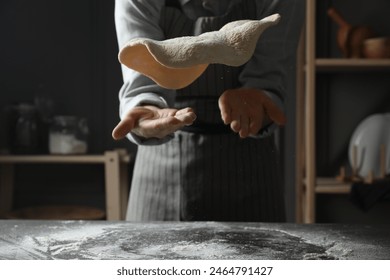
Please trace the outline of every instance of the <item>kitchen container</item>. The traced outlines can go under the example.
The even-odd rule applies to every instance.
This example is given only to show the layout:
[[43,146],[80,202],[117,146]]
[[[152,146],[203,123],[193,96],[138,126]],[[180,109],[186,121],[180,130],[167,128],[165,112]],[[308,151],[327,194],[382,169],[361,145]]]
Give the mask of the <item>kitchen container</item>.
[[49,135],[49,152],[52,154],[84,154],[87,152],[88,144],[87,145],[88,129],[87,122],[85,118],[80,118],[76,116],[55,116],[52,121],[50,128]]
[[21,103],[15,107],[17,114],[17,118],[15,123],[13,140],[14,152],[18,154],[32,154],[38,152],[39,144],[39,127],[36,107],[27,103]]

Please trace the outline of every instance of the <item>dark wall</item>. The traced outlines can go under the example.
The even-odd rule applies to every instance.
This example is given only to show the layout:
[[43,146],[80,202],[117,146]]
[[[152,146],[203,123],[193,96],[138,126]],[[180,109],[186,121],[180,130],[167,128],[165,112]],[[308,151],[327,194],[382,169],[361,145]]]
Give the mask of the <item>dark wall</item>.
[[[132,153],[136,148],[127,141],[114,142],[110,133],[118,120],[118,92],[123,80],[117,58],[118,50],[114,25],[114,1],[100,0],[38,0],[34,1],[20,0],[1,0],[0,5],[0,108],[2,113],[0,117],[0,140],[2,152],[7,148],[7,133],[5,126],[7,108],[13,104],[28,102],[33,104],[35,97],[43,97],[54,102],[53,114],[66,114],[87,117],[90,130],[89,141],[89,153],[101,153],[107,149],[126,148]],[[102,166],[28,165],[18,165],[16,169],[16,179],[15,206],[26,206],[40,204],[61,203],[84,204],[104,207],[104,171]]]
[[118,119],[118,104],[117,95],[121,82],[120,67],[116,57],[117,49],[113,16],[114,1],[94,0],[72,1],[58,0],[54,1],[44,0],[31,1],[21,0],[2,0],[0,6],[0,103],[2,107],[11,104],[22,102],[33,102],[35,97],[45,97],[54,100],[54,114],[68,114],[87,117],[91,132],[89,143],[90,153],[99,153],[105,150],[124,145],[111,139],[111,131]]

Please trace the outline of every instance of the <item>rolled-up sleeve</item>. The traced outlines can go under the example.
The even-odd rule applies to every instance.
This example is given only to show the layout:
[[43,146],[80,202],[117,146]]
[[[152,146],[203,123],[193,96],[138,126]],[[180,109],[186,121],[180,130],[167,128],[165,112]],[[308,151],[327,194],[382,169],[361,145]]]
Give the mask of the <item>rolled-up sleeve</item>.
[[[159,26],[160,13],[165,1],[145,0],[115,0],[115,22],[119,49],[123,46],[130,40],[136,38],[148,38],[156,40],[164,40],[164,36],[163,32]],[[128,111],[137,106],[144,104],[154,105],[163,108],[173,105],[175,92],[158,86],[154,81],[139,73],[122,65],[122,73],[124,83],[119,92],[120,109],[118,110],[122,119]],[[148,145],[160,144],[170,140],[172,137],[172,134],[162,139],[145,139],[131,133],[126,136],[129,140],[137,144]]]

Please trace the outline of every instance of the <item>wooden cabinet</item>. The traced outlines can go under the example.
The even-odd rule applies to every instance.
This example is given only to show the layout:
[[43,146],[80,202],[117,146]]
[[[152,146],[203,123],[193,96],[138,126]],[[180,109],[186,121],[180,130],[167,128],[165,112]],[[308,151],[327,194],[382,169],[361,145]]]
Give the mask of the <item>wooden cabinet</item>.
[[[329,74],[347,73],[349,74],[376,71],[390,71],[390,59],[357,59],[324,57],[319,58],[316,53],[317,48],[316,44],[317,28],[316,24],[318,11],[316,6],[319,2],[327,0],[306,0],[307,8],[305,33],[304,37],[301,68],[300,84],[304,93],[300,105],[304,108],[302,117],[296,117],[301,123],[297,125],[301,128],[301,134],[298,130],[297,149],[297,155],[302,158],[300,163],[301,167],[297,178],[303,182],[298,182],[297,193],[297,219],[299,222],[312,223],[316,221],[316,195],[325,193],[332,194],[347,194],[350,190],[350,184],[340,183],[333,177],[317,177],[317,167],[316,146],[317,142],[316,135],[316,120],[317,116],[316,105],[316,98],[318,93],[317,80],[320,75]],[[382,8],[378,5],[377,9]],[[320,12],[326,13],[326,10]]]

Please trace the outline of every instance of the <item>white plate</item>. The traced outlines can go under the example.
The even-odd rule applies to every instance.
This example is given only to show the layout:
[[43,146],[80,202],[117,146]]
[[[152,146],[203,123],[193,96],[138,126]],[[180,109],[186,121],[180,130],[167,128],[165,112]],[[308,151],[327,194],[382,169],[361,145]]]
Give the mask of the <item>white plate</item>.
[[386,174],[390,174],[390,166],[389,162],[390,156],[390,113],[385,114],[375,114],[367,117],[357,126],[351,138],[349,146],[349,161],[352,167],[353,163],[353,147],[357,146],[357,171],[358,175],[365,177],[373,170],[375,178],[380,176],[380,148],[383,143],[385,145],[386,161]]

